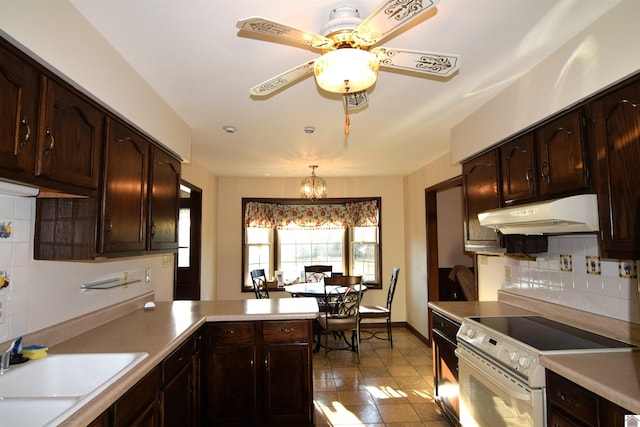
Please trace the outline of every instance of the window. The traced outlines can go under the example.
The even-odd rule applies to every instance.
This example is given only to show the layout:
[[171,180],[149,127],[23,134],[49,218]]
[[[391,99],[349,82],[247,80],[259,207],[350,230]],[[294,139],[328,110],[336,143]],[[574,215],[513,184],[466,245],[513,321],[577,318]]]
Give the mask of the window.
[[273,258],[273,233],[272,229],[264,228],[255,228],[247,227],[246,232],[246,256],[247,262],[246,279],[251,283],[249,272],[258,269],[264,269],[265,273],[265,277],[270,278],[273,276],[271,266],[271,262]]
[[381,288],[381,260],[380,198],[370,199],[325,199],[313,202],[302,200],[276,199],[243,199],[243,241],[244,245],[243,264],[243,292],[252,290],[249,271],[258,268],[264,269],[267,278],[273,278],[277,272],[282,272],[285,283],[291,283],[304,278],[304,266],[313,264],[332,265],[333,271],[349,275],[361,275],[370,288]]
[[344,272],[344,256],[345,228],[336,226],[323,229],[312,229],[296,226],[290,228],[277,230],[278,242],[278,256],[277,269],[283,272],[283,278],[285,282],[293,282],[297,279],[304,281],[304,265],[331,265],[336,272]]

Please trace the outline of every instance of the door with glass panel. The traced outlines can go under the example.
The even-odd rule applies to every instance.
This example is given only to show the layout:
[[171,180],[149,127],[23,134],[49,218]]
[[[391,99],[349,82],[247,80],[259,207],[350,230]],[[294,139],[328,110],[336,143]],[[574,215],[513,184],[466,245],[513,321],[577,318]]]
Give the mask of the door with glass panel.
[[175,300],[200,300],[201,241],[202,195],[202,190],[184,181],[181,181],[180,190],[180,203],[178,243],[177,268],[174,295]]

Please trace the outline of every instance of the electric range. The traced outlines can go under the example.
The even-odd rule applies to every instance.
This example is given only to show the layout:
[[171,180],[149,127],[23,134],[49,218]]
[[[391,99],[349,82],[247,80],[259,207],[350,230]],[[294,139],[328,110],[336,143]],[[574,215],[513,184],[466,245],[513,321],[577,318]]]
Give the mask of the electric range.
[[458,344],[471,349],[483,356],[495,362],[500,366],[523,380],[531,387],[545,387],[544,369],[539,362],[539,355],[567,353],[629,351],[636,347],[630,344],[568,325],[540,316],[495,316],[493,317],[470,317],[464,319],[457,336]]

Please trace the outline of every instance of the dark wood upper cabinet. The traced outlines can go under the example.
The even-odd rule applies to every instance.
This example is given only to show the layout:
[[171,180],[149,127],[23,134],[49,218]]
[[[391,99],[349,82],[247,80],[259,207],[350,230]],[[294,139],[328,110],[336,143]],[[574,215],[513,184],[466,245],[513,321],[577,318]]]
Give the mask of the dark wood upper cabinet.
[[498,150],[492,150],[462,164],[464,216],[464,227],[465,251],[475,251],[485,248],[496,248],[500,246],[500,237],[493,229],[481,226],[477,217],[477,213],[500,207],[501,198],[499,185],[498,166]]
[[90,189],[97,189],[99,185],[104,123],[104,113],[80,95],[52,79],[42,76],[41,81],[42,91],[39,118],[38,144],[35,175],[44,178]]
[[593,191],[588,143],[584,130],[583,111],[579,109],[557,118],[533,130],[503,144],[499,147],[500,153],[503,204],[507,206],[540,200]]
[[152,148],[150,194],[149,247],[154,250],[178,249],[178,231],[177,226],[178,222],[180,198],[180,181],[181,163],[163,150],[157,147]]
[[536,141],[538,153],[539,197],[545,198],[591,191],[589,152],[586,138],[583,131],[584,127],[583,111],[579,109],[558,118],[540,127],[536,132]]
[[638,174],[640,159],[640,79],[636,77],[635,81],[608,94],[592,103],[594,121],[598,179],[597,189],[601,235],[601,257],[639,259],[640,255],[640,188]]
[[150,144],[148,140],[132,129],[115,120],[109,121],[105,153],[105,163],[103,181],[103,195],[102,218],[100,226],[102,239],[99,252],[105,255],[112,253],[123,253],[141,251],[146,250],[148,169],[150,150]]
[[33,68],[0,44],[0,169],[11,178],[18,179],[33,173],[35,158],[37,119],[38,75]]
[[507,205],[517,201],[526,201],[534,199],[537,195],[538,182],[536,175],[537,168],[534,142],[532,133],[528,133],[513,140],[505,144],[499,148],[501,169],[503,202]]

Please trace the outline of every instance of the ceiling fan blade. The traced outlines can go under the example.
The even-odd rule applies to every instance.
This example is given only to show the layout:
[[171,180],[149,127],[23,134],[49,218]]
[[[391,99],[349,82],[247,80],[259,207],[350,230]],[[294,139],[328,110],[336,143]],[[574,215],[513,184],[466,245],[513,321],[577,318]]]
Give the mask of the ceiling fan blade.
[[281,38],[300,44],[320,49],[328,48],[333,45],[333,41],[323,36],[312,33],[271,20],[261,17],[250,17],[238,20],[236,25],[239,29],[259,34]]
[[371,50],[377,57],[382,67],[396,68],[444,77],[448,77],[460,68],[461,55],[451,54],[439,53],[380,47],[378,47]]
[[355,111],[363,108],[368,105],[368,98],[367,94],[365,90],[351,93],[345,93],[344,98],[347,112]]
[[313,73],[314,65],[315,60],[312,60],[284,72],[250,89],[250,94],[256,96],[266,96],[307,76],[308,75]]
[[376,44],[391,34],[399,28],[436,6],[439,0],[388,0],[383,3],[359,24],[357,28],[352,32],[353,37],[359,44],[369,46]]

